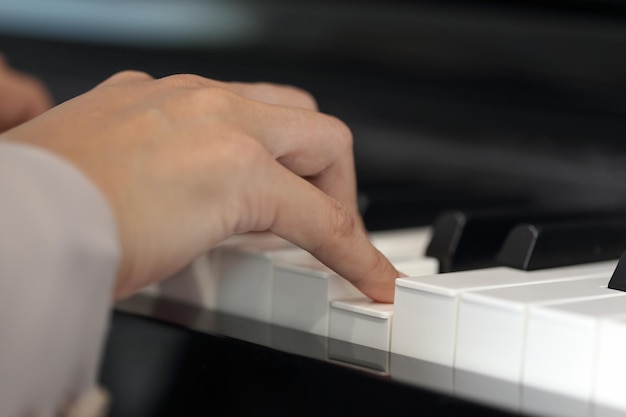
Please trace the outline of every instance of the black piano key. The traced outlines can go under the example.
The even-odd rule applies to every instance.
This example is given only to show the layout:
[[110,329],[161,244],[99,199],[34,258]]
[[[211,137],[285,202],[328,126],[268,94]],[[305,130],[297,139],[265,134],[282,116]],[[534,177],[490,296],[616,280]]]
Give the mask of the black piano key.
[[618,259],[626,247],[626,219],[621,218],[613,219],[591,220],[577,222],[521,224],[511,230],[497,257],[498,264],[524,270],[533,270],[609,260]]
[[622,291],[626,291],[626,252],[623,252],[620,258],[617,266],[608,284],[608,288]]
[[490,267],[498,265],[496,258],[510,231],[520,223],[549,222],[567,220],[626,217],[623,212],[609,210],[569,211],[562,210],[526,211],[501,210],[497,211],[464,211],[458,210],[443,212],[435,221],[433,229],[433,236],[425,254],[438,259],[440,266],[440,273]]

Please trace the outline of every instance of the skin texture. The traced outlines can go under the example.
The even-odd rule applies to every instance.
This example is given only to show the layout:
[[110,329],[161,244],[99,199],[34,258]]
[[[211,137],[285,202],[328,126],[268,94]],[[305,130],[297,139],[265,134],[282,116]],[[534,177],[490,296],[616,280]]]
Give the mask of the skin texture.
[[267,84],[224,83],[192,75],[176,75],[156,80],[142,72],[122,72],[114,75],[92,90],[8,131],[9,139],[42,147],[64,158],[84,172],[101,190],[109,202],[117,222],[123,257],[116,283],[115,297],[122,298],[151,283],[165,278],[234,233],[269,230],[308,251],[374,300],[393,302],[394,281],[400,274],[369,241],[356,207],[356,185],[351,132],[339,119],[318,112],[316,103],[310,94],[293,87]]
[[47,90],[41,82],[35,78],[17,71],[11,68],[0,53],[0,133],[10,128],[35,117],[47,110],[52,106],[52,100]]

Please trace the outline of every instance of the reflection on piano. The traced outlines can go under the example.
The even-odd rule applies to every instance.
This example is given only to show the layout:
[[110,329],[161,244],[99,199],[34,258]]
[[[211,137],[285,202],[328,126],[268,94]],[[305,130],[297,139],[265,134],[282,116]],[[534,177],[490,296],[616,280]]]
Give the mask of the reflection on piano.
[[[460,416],[556,415],[601,417],[624,414],[625,325],[621,291],[606,289],[620,252],[619,223],[583,224],[585,237],[558,226],[569,214],[529,216],[557,207],[577,214],[621,211],[626,205],[626,161],[622,139],[626,136],[626,8],[621,1],[446,0],[328,1],[219,2],[230,18],[245,17],[245,26],[216,24],[227,31],[204,30],[202,11],[211,11],[212,1],[174,2],[188,14],[163,13],[165,2],[134,1],[132,13],[124,13],[125,2],[87,2],[80,6],[56,0],[86,19],[73,27],[61,9],[45,13],[46,2],[11,2],[0,6],[0,20],[4,17],[0,47],[14,66],[43,78],[59,103],[91,87],[115,71],[132,67],[160,76],[188,71],[224,80],[271,81],[301,86],[315,94],[322,110],[344,119],[353,130],[362,209],[374,241],[410,278],[399,280],[394,306],[373,304],[305,254],[275,239],[235,239],[199,259],[177,277],[117,306],[101,375],[114,394],[112,416],[213,415],[219,407],[228,415],[413,415]],[[168,29],[152,40],[138,32],[148,24],[143,6],[152,18],[172,16]],[[481,209],[515,209],[496,224]],[[30,9],[47,24],[28,27],[33,17],[17,15]],[[522,238],[504,242],[515,224]],[[452,228],[442,241],[438,220]],[[94,17],[86,14],[90,7],[109,10]],[[119,33],[139,35],[123,44]],[[143,25],[131,24],[131,16],[141,16]],[[193,25],[177,19],[193,15]],[[89,31],[72,38],[78,27]],[[468,227],[460,240],[459,225]]]

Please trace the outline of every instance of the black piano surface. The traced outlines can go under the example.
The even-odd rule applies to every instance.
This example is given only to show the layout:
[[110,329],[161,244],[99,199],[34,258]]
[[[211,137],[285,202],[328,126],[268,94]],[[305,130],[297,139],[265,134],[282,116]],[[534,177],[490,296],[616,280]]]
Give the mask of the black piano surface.
[[101,382],[111,390],[113,400],[110,416],[157,417],[189,415],[200,416],[408,416],[480,416],[505,417],[521,415],[497,402],[497,393],[507,384],[475,375],[476,381],[487,389],[494,388],[493,401],[453,394],[444,388],[454,379],[453,369],[323,337],[198,308],[167,300],[156,300],[140,294],[119,304],[114,314],[102,367]]
[[[239,43],[209,41],[156,43],[91,36],[86,26],[84,36],[73,37],[18,25],[0,27],[0,50],[14,66],[42,78],[59,103],[87,90],[118,70],[141,69],[157,77],[178,73],[194,73],[223,80],[280,82],[304,87],[315,95],[322,111],[341,117],[353,129],[361,205],[369,230],[430,224],[443,209],[510,207],[523,208],[575,206],[612,209],[626,206],[626,3],[621,1],[487,1],[241,1],[259,20],[262,30],[255,38]],[[173,303],[137,297],[119,305],[114,314],[102,367],[102,381],[115,395],[111,416],[248,415],[332,415],[508,416],[517,414],[484,401],[463,398],[415,381],[398,380],[374,361],[360,364],[319,354],[317,347],[326,345],[348,353],[359,347],[342,346],[333,341]],[[289,345],[278,349],[263,338],[266,333],[281,333]],[[443,376],[452,370],[438,369],[433,372]],[[113,2],[124,14],[124,2]],[[365,358],[376,357],[376,352],[364,352]]]

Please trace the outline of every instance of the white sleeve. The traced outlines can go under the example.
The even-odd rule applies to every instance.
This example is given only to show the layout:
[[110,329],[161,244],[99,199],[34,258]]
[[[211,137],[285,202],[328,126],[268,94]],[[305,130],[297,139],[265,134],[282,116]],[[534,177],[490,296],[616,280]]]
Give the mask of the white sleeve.
[[0,139],[0,417],[17,417],[36,415],[55,415],[61,406],[95,385],[102,346],[107,328],[112,300],[113,283],[121,256],[114,219],[105,199],[96,188],[79,170],[55,156],[36,147],[5,141]]

